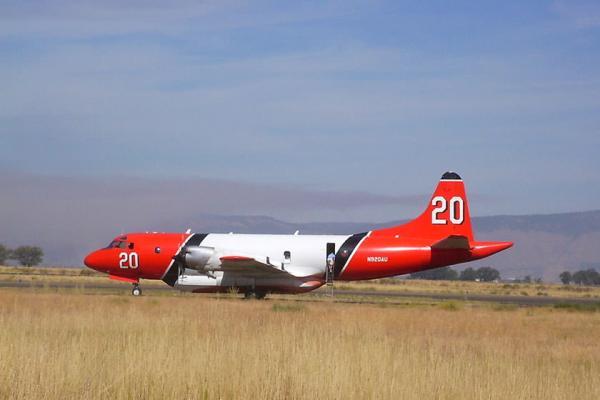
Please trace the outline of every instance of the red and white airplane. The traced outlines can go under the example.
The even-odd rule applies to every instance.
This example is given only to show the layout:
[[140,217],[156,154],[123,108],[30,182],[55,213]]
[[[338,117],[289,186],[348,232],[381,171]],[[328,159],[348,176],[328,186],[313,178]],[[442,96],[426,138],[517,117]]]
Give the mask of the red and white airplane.
[[132,295],[141,295],[139,278],[161,280],[180,290],[196,292],[222,292],[236,289],[248,296],[262,298],[268,293],[301,293],[316,289],[333,279],[341,281],[364,280],[394,276],[481,259],[511,247],[512,242],[479,242],[474,240],[464,183],[458,174],[448,171],[442,177],[424,213],[415,219],[403,225],[349,235],[306,235],[163,233],[131,233],[116,237],[107,247],[90,253],[84,260],[85,266],[109,274],[109,278],[133,283]]

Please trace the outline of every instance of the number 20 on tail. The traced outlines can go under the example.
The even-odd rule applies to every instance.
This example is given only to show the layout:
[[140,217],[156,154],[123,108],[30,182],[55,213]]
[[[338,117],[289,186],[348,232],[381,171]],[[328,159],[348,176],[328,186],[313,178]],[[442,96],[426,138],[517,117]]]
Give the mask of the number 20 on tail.
[[[448,201],[444,196],[437,196],[432,199],[431,204],[434,208],[431,214],[431,223],[435,225],[444,225],[448,224],[448,219],[451,224],[459,225],[464,222],[464,202],[462,198],[457,196],[453,197]],[[449,218],[447,219],[439,216],[446,211],[449,210]]]

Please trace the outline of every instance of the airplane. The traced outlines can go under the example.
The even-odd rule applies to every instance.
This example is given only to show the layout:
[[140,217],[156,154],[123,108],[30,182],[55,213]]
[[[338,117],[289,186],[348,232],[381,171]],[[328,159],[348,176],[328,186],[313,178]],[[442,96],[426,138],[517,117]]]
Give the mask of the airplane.
[[140,279],[160,280],[179,290],[200,293],[228,292],[235,290],[249,298],[263,299],[268,293],[302,293],[311,291],[334,281],[352,281],[391,277],[481,259],[512,247],[513,242],[481,242],[474,239],[465,188],[462,178],[456,172],[445,172],[442,177],[424,212],[415,219],[402,225],[348,235],[250,234],[184,233],[131,233],[117,236],[107,247],[92,252],[83,260],[87,267],[108,274],[109,278],[133,284],[132,295],[141,295]]

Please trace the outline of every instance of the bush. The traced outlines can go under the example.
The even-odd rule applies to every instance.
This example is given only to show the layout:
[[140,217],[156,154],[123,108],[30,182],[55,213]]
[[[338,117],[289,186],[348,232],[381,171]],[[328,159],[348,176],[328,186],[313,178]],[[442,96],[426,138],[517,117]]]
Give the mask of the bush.
[[410,274],[409,279],[439,280],[458,280],[458,273],[451,268],[447,267],[443,267],[424,271],[421,271],[416,273]]
[[500,275],[499,271],[493,268],[489,267],[482,267],[475,270],[470,267],[462,271],[460,275],[459,279],[465,281],[473,281],[477,280],[481,281],[488,282],[494,281],[500,279]]
[[500,279],[500,273],[496,269],[489,267],[482,267],[477,270],[477,278],[481,281],[487,282],[491,282]]
[[439,308],[448,311],[457,311],[461,309],[462,308],[460,304],[456,302],[452,301],[445,301],[439,304]]
[[572,281],[580,285],[600,285],[600,274],[594,269],[588,269],[586,270],[582,270],[575,272],[572,276]]
[[469,267],[461,271],[459,279],[463,281],[475,281],[477,278],[477,273],[473,268]]
[[559,309],[565,309],[571,311],[579,311],[596,312],[600,311],[600,303],[571,303],[565,302],[567,303],[558,303],[554,305],[554,308]]

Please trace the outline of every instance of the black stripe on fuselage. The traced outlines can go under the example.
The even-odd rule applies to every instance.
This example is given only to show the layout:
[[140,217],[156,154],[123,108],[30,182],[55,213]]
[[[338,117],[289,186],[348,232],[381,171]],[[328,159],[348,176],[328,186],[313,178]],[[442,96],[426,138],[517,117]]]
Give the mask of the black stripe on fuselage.
[[196,233],[198,234],[193,234],[191,238],[189,239],[184,247],[190,247],[199,246],[202,242],[202,241],[209,235],[205,233],[201,234]]
[[364,232],[350,236],[342,245],[336,254],[334,270],[334,277],[338,278],[357,246],[360,242],[369,232]]
[[174,286],[174,285],[178,278],[180,272],[183,268],[183,256],[184,256],[186,247],[199,246],[202,242],[209,234],[193,234],[182,247],[178,254],[175,255],[171,266],[165,275],[162,280],[170,286]]

